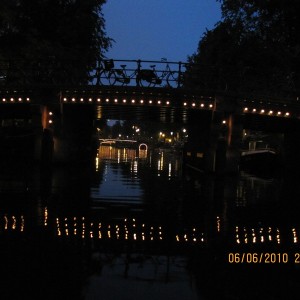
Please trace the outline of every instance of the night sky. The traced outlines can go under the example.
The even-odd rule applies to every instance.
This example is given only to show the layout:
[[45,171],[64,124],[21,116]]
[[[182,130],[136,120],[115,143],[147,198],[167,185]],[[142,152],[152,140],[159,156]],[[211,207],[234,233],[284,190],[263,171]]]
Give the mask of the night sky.
[[116,40],[111,50],[106,53],[106,58],[123,59],[159,60],[164,57],[171,61],[187,61],[187,56],[193,54],[197,49],[198,43],[206,29],[212,29],[221,18],[220,3],[215,0],[107,0],[107,2],[103,7],[103,12],[106,23],[106,29],[108,36]]

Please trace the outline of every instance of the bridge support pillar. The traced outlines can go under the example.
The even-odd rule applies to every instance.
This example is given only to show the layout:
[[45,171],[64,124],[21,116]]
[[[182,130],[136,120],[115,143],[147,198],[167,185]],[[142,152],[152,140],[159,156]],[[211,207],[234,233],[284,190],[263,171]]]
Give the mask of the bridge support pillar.
[[201,113],[201,116],[197,115],[197,112],[192,111],[191,113],[187,130],[188,138],[185,146],[184,153],[184,163],[188,166],[195,169],[203,171],[207,169],[207,159],[210,155],[209,150],[210,136],[212,116],[212,112],[209,111]]
[[225,119],[225,120],[228,125],[227,141],[226,142],[227,146],[226,157],[226,173],[233,174],[237,174],[239,170],[240,154],[240,150],[242,141],[242,137],[243,127],[240,119],[237,115],[231,114]]
[[53,133],[51,127],[51,116],[52,112],[47,105],[40,105],[34,112],[32,119],[33,125],[36,129],[35,139],[34,152],[34,159],[39,162],[43,165],[51,164],[52,160],[53,148]]
[[94,110],[92,106],[83,104],[69,105],[61,105],[60,113],[60,118],[57,118],[56,123],[53,127],[54,145],[53,162],[56,163],[81,162],[89,160],[90,156],[95,149],[95,142],[93,138],[93,128]]
[[242,136],[243,128],[241,116],[239,114],[239,107],[234,98],[227,98],[225,97],[221,99],[216,99],[216,104],[217,102],[219,112],[216,116],[214,121],[215,125],[218,129],[217,131],[219,132],[216,152],[215,167],[215,171],[220,174],[237,174],[239,170],[240,154],[240,149],[242,141]]
[[288,177],[299,178],[300,172],[300,157],[299,153],[300,145],[300,128],[297,128],[299,129],[291,132],[287,132],[284,134],[283,151],[283,161],[285,169],[285,172]]
[[198,169],[205,172],[221,174],[236,174],[239,170],[240,151],[239,151],[242,139],[242,133],[243,127],[238,117],[232,113],[228,114],[219,114],[214,116],[210,113],[205,117],[197,118],[197,120],[191,120],[188,129],[188,141],[185,148],[184,156],[186,165],[193,168]]

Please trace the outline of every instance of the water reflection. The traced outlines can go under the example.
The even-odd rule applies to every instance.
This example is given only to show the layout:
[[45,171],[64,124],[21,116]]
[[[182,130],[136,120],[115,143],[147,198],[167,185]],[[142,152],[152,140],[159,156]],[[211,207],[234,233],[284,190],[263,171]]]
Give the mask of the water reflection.
[[267,179],[255,177],[246,173],[241,172],[241,175],[237,187],[236,206],[246,206],[264,202],[278,202],[279,198],[279,193],[281,189],[281,180],[277,178],[273,178]]
[[[142,158],[139,157],[139,150],[135,149],[100,146],[90,178],[86,185],[72,177],[69,169],[53,171],[52,182],[47,188],[49,196],[44,204],[40,201],[36,202],[38,214],[33,222],[32,216],[35,212],[26,210],[12,212],[12,201],[8,211],[2,211],[0,230],[17,230],[24,231],[24,228],[31,228],[37,224],[44,224],[45,228],[55,225],[56,236],[78,236],[86,238],[97,237],[103,239],[154,241],[167,240],[173,243],[180,242],[195,244],[208,245],[218,239],[226,239],[233,245],[261,244],[278,245],[282,243],[289,244],[298,244],[298,222],[293,219],[286,220],[286,212],[284,202],[283,179],[260,179],[242,172],[238,178],[212,178],[185,172],[183,177],[180,155],[160,150],[155,151],[143,150]],[[28,186],[34,186],[35,176],[31,176],[31,182],[26,179],[27,188],[17,180],[11,180],[9,191],[13,186],[14,193],[22,191],[24,198],[28,198]],[[144,226],[134,231],[131,227],[130,235],[125,220],[133,219]],[[3,195],[7,192],[8,182],[2,173],[1,190]],[[87,199],[87,191],[89,191],[89,200],[85,205],[79,204],[83,197]],[[65,195],[78,195],[70,200],[61,198]],[[8,201],[2,201],[3,209]],[[20,202],[14,195],[15,204]]]
[[[101,208],[105,203],[109,205],[132,205],[136,204],[138,205],[143,203],[142,196],[143,196],[143,192],[140,186],[140,179],[137,177],[138,167],[137,149],[122,148],[118,148],[110,146],[100,146],[96,159],[95,177],[97,183],[91,186],[91,198],[93,199],[94,207]],[[99,183],[98,182],[97,178],[100,178]]]
[[[285,178],[261,179],[242,173],[236,177],[218,177],[195,173],[183,168],[180,155],[171,151],[144,149],[117,148],[103,145],[91,165],[73,165],[53,168],[43,177],[39,168],[32,168],[30,172],[21,166],[13,166],[14,170],[21,168],[23,175],[0,171],[0,191],[1,195],[0,210],[0,262],[7,271],[6,287],[3,299],[19,298],[22,293],[28,294],[33,281],[40,287],[34,292],[36,299],[79,299],[84,292],[86,300],[98,296],[105,299],[114,293],[104,287],[118,284],[128,290],[130,285],[138,285],[143,292],[150,290],[147,281],[164,290],[152,295],[158,299],[167,299],[177,286],[182,286],[177,291],[182,299],[216,299],[216,293],[219,299],[248,299],[255,296],[260,299],[253,291],[249,291],[249,297],[243,294],[243,289],[250,283],[263,285],[251,277],[242,282],[240,270],[246,272],[263,266],[229,266],[227,253],[252,252],[295,252],[299,247],[300,221],[291,193],[291,186],[297,194],[298,186],[288,183],[289,191]],[[15,280],[23,282],[20,292],[13,289]],[[268,295],[262,293],[265,299],[289,299],[285,298],[274,298],[275,292]],[[295,264],[283,266],[292,269],[292,275],[297,277]],[[296,285],[296,281],[290,276],[286,276],[289,285]],[[227,278],[238,281],[241,287],[237,288]],[[44,295],[43,290],[51,290],[49,297]],[[255,270],[254,278],[263,278]],[[170,284],[162,288],[162,282]],[[99,285],[103,287],[100,293]]]

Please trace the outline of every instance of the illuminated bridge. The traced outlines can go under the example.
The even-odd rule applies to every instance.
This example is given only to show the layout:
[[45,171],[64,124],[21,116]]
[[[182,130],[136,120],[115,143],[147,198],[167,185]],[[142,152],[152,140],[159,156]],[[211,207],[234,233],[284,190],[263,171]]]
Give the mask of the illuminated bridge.
[[[95,68],[89,75],[88,83],[84,85],[78,83],[73,74],[69,74],[65,69],[52,66],[50,61],[25,63],[21,61],[11,62],[0,62],[0,95],[2,104],[8,104],[29,102],[42,105],[59,103],[70,104],[91,104],[104,106],[141,107],[157,107],[185,109],[193,109],[221,111],[233,111],[238,114],[250,114],[291,118],[300,118],[299,96],[292,99],[274,99],[263,96],[254,98],[246,96],[230,95],[223,91],[212,91],[202,87],[195,90],[185,87],[186,71],[190,63],[182,62],[170,62],[163,58],[159,61],[105,59],[99,62]],[[68,65],[75,62],[63,62],[67,69]]]
[[[159,62],[143,61],[130,61],[108,60],[96,68],[88,85],[73,85],[69,82],[47,82],[30,80],[31,74],[26,74],[14,85],[3,82],[8,73],[4,73],[1,78],[3,84],[0,88],[0,117],[3,121],[8,118],[20,119],[25,118],[33,120],[34,125],[50,132],[54,139],[54,155],[59,160],[70,158],[69,148],[76,149],[76,139],[71,142],[69,137],[75,132],[82,136],[77,138],[81,144],[88,143],[94,121],[102,119],[137,120],[145,120],[149,119],[165,123],[182,123],[187,127],[188,137],[185,154],[192,165],[211,170],[215,170],[216,152],[221,153],[227,157],[236,157],[243,130],[247,129],[285,134],[286,149],[293,149],[291,153],[286,153],[284,157],[295,157],[300,145],[294,142],[300,140],[299,134],[300,130],[300,105],[299,98],[293,99],[272,99],[268,97],[243,97],[219,91],[199,90],[192,90],[184,87],[184,74],[186,63],[172,63],[165,60]],[[224,139],[226,144],[224,151],[216,151]],[[85,142],[81,140],[86,135]]]

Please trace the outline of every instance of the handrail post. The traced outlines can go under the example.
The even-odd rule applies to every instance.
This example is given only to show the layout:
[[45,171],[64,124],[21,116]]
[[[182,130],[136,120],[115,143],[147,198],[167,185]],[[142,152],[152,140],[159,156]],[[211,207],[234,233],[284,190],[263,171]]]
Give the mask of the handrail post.
[[179,62],[178,77],[177,84],[177,88],[179,88],[181,83],[181,69],[182,63],[180,60]]
[[137,66],[136,81],[136,86],[140,87],[138,86],[140,86],[139,80],[139,76],[141,67],[141,61],[139,58],[137,61]]

